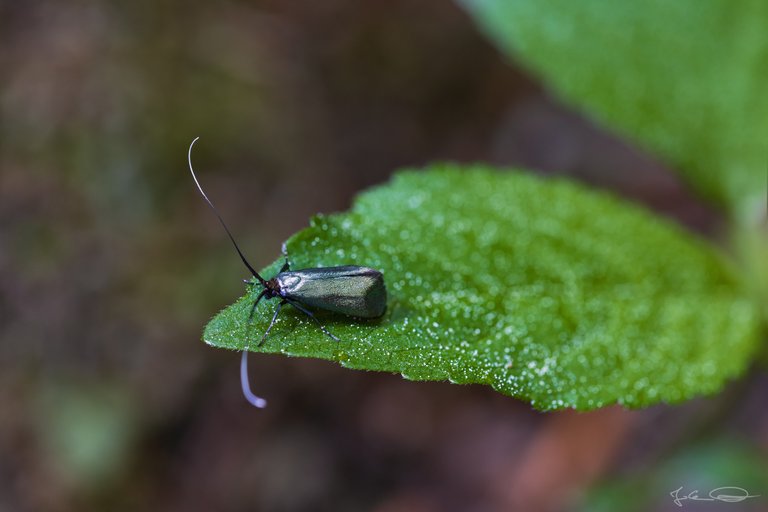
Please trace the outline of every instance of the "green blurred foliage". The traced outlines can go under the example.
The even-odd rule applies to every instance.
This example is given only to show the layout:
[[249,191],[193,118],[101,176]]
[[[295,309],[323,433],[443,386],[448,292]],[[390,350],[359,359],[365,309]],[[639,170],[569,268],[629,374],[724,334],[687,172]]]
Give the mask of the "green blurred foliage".
[[[579,510],[594,512],[621,510],[629,512],[639,512],[649,510],[672,510],[678,508],[672,506],[674,497],[669,494],[682,486],[677,496],[682,498],[693,491],[698,491],[697,496],[707,499],[710,491],[725,486],[736,486],[757,497],[733,503],[721,502],[700,502],[681,500],[681,507],[699,510],[722,507],[735,507],[741,510],[753,511],[764,510],[764,490],[768,485],[768,469],[761,454],[757,453],[740,439],[724,437],[699,441],[683,447],[654,468],[653,472],[637,471],[631,474],[607,479],[590,489]],[[741,494],[731,488],[729,494],[736,496]]]
[[61,380],[40,393],[36,405],[40,437],[50,459],[56,461],[53,470],[70,485],[80,490],[104,488],[112,485],[132,458],[131,453],[136,444],[139,422],[137,405],[129,390],[119,387],[106,385],[102,382],[83,382],[75,383]]
[[675,167],[699,192],[723,205],[736,219],[752,224],[765,215],[768,156],[768,96],[764,93],[768,67],[768,4],[762,0],[731,2],[727,0],[681,1],[647,0],[628,2],[549,0],[464,0],[460,1],[499,47],[539,75],[547,86],[592,117],[654,151]]

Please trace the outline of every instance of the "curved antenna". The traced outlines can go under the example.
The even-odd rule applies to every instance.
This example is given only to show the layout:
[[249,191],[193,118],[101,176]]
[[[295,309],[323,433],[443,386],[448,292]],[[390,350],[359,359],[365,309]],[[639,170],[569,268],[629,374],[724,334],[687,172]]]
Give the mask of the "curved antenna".
[[241,384],[243,393],[247,401],[257,408],[265,408],[267,404],[266,400],[257,396],[251,391],[248,375],[247,362],[248,352],[243,349],[241,360]]
[[262,285],[266,284],[264,279],[260,276],[250,264],[245,257],[218,211],[203,190],[197,179],[192,166],[191,155],[192,147],[199,138],[200,137],[196,137],[189,146],[188,155],[188,162],[191,173],[197,187],[204,199],[211,208],[217,217],[235,248],[244,264]]

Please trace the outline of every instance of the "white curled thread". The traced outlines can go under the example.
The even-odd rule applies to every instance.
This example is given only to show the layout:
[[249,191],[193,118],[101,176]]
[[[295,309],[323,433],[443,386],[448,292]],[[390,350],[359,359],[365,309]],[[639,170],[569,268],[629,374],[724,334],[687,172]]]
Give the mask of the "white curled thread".
[[257,408],[265,408],[267,404],[266,400],[255,395],[251,390],[248,375],[247,360],[248,354],[245,350],[242,352],[241,363],[241,381],[242,391],[247,401]]

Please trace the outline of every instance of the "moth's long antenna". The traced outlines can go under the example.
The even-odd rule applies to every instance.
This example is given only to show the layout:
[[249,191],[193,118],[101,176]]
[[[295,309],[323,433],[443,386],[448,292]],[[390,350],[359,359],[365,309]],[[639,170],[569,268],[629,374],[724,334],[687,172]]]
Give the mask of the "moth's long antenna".
[[248,352],[245,349],[242,353],[241,362],[241,384],[243,393],[248,402],[258,408],[265,408],[267,404],[266,400],[257,396],[251,391],[249,381],[247,363]]
[[255,270],[250,264],[245,257],[218,211],[203,190],[197,179],[192,166],[191,155],[192,147],[199,138],[200,137],[196,137],[189,146],[188,157],[189,168],[196,185],[204,199],[211,208],[217,217],[246,267],[250,270],[254,277],[263,285],[265,285],[265,281]]

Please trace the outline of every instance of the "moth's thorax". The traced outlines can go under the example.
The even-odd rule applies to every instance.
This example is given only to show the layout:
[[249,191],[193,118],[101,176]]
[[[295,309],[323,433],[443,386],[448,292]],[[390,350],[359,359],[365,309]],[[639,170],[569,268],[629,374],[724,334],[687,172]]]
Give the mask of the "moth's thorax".
[[277,276],[273,278],[266,281],[265,287],[267,292],[266,297],[268,298],[272,298],[276,296],[283,296],[282,288],[281,283]]
[[275,281],[277,288],[277,293],[282,296],[285,297],[290,290],[296,290],[302,279],[299,275],[291,272],[282,272],[269,281]]

